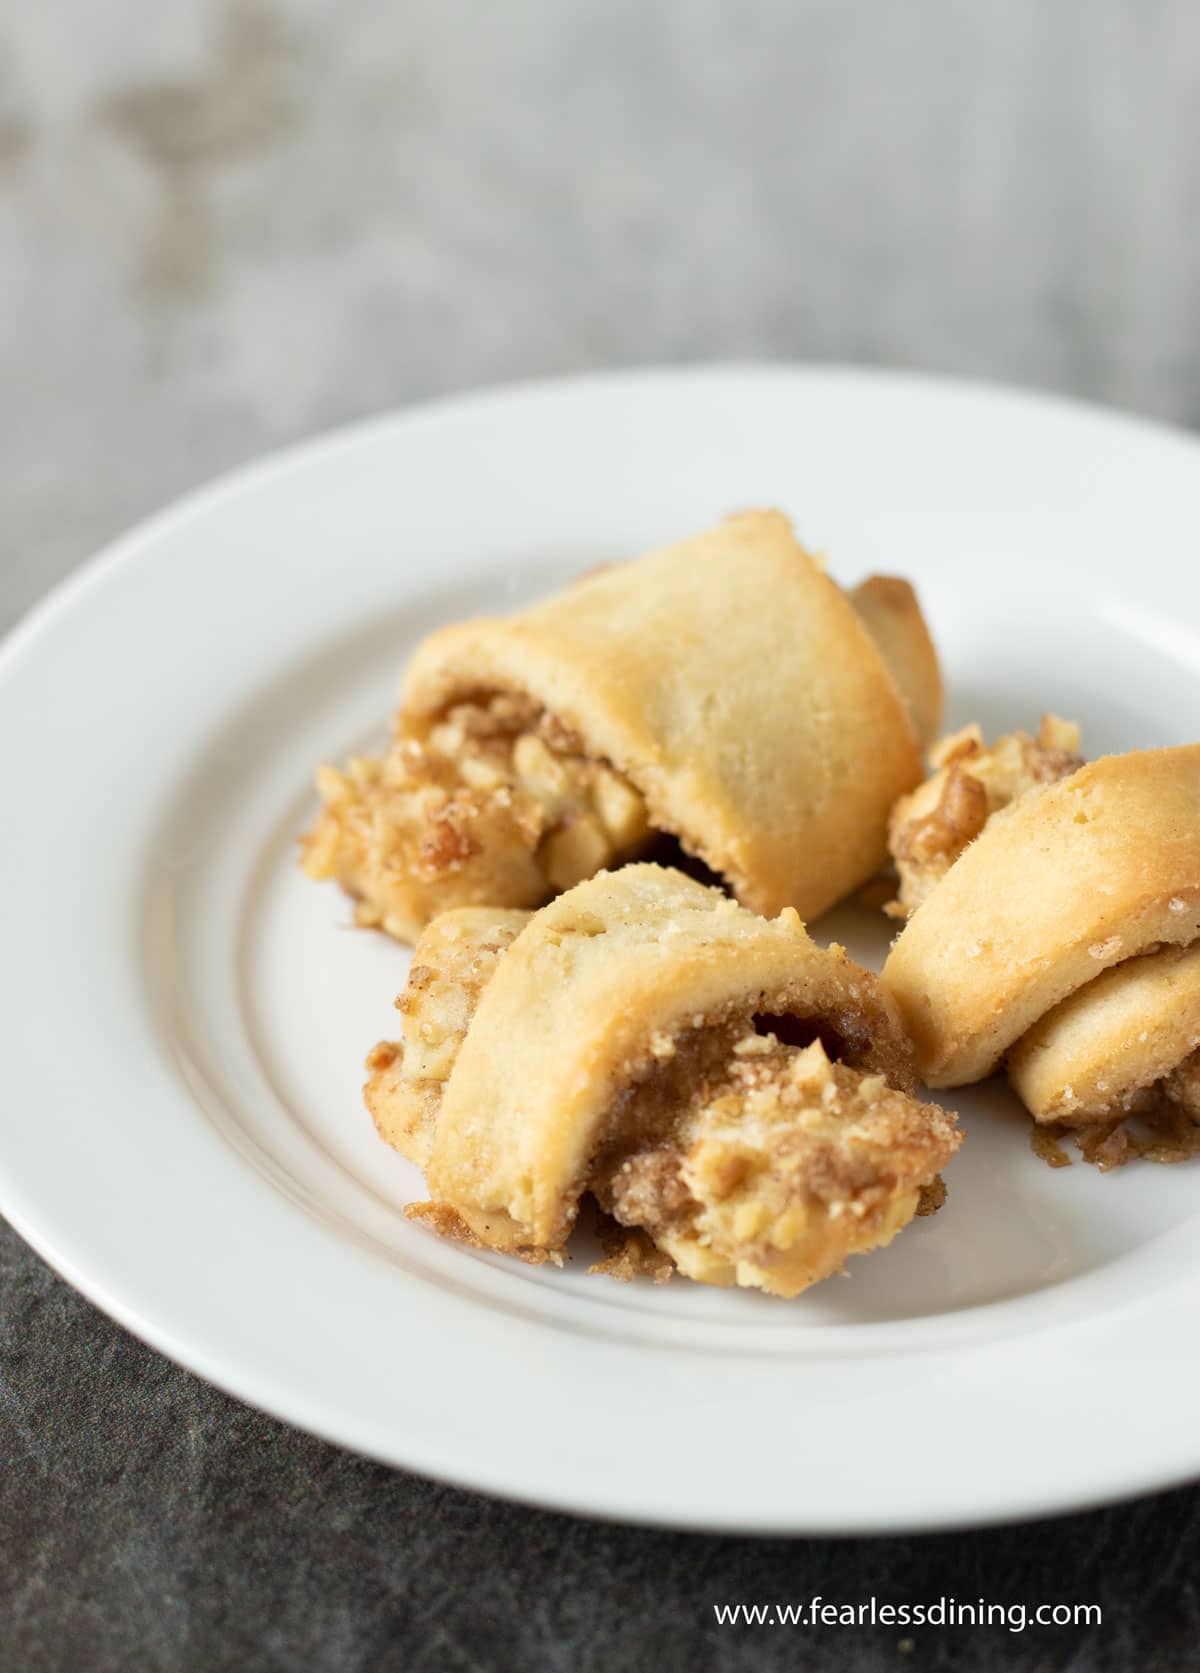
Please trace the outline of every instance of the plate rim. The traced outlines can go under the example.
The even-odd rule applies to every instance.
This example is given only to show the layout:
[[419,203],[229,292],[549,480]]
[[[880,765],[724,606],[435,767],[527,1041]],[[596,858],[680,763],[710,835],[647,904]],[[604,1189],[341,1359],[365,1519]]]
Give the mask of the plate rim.
[[495,380],[422,398],[321,428],[229,466],[145,513],[82,559],[27,606],[0,636],[0,678],[5,674],[7,658],[19,650],[25,638],[148,543],[220,502],[335,452],[361,445],[386,431],[433,419],[453,419],[458,413],[513,397],[551,398],[559,394],[634,382],[739,378],[767,381],[824,380],[972,398],[1039,409],[1161,443],[1181,444],[1200,452],[1200,435],[1170,420],[1049,389],[908,367],[841,361],[790,361],[752,358],[705,361],[632,363],[580,372]]

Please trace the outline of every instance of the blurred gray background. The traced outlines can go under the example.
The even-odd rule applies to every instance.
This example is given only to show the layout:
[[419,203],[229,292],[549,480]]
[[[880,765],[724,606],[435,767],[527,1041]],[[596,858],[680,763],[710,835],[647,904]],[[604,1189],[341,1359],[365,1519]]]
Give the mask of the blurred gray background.
[[186,486],[274,444],[364,412],[481,382],[619,363],[749,357],[837,359],[920,366],[1056,388],[1200,424],[1200,9],[1193,0],[658,0],[248,0],[64,0],[10,3],[0,17],[0,617],[8,619],[97,543]]
[[[1040,385],[1200,426],[1200,4],[1195,0],[317,0],[6,0],[0,27],[0,629],[100,543],[185,488],[274,445],[355,416],[472,384],[617,364],[751,357],[883,362]],[[144,1348],[77,1297],[0,1223],[0,1657],[6,1669],[429,1670],[523,1667],[589,1673],[818,1667],[926,1666],[1174,1671],[1193,1662],[1200,1625],[1200,1488],[1046,1525],[924,1540],[755,1542],[623,1530],[503,1506],[365,1463],[240,1406]],[[1101,1598],[1103,1630],[925,1636],[916,1644],[866,1629],[811,1637],[715,1634],[704,1599],[854,1598]]]

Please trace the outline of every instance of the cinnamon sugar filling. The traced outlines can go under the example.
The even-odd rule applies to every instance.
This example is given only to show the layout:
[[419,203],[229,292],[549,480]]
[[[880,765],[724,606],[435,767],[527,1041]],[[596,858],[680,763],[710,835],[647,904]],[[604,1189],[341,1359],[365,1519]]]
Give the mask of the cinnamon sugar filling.
[[1053,1167],[1069,1166],[1070,1158],[1060,1141],[1072,1138],[1081,1157],[1105,1172],[1138,1159],[1161,1163],[1181,1162],[1200,1154],[1200,1048],[1191,1051],[1169,1073],[1146,1085],[1122,1092],[1109,1104],[1048,1123],[1035,1124],[1030,1143],[1036,1155]]
[[530,908],[600,870],[636,856],[651,834],[644,799],[626,777],[607,763],[588,758],[581,739],[531,699],[521,694],[485,693],[453,705],[429,726],[419,730],[402,721],[386,755],[353,757],[343,771],[323,765],[316,781],[324,805],[302,848],[302,867],[312,879],[336,879],[356,900],[355,921],[410,941],[434,915],[453,906],[483,903]]
[[688,1275],[709,1283],[754,1286],[785,1297],[840,1269],[848,1256],[882,1246],[922,1208],[922,1194],[960,1143],[951,1116],[890,1086],[883,1076],[831,1060],[815,1027],[811,1044],[790,1044],[742,1019],[735,1018],[654,1043],[654,1064],[628,1085],[615,1103],[604,1139],[584,1183],[619,1226],[641,1230]]

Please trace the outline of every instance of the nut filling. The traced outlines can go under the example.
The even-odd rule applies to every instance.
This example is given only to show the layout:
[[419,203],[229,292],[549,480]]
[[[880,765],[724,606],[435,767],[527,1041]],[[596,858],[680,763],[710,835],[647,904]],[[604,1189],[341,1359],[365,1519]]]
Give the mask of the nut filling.
[[642,1231],[686,1276],[711,1284],[753,1287],[788,1298],[843,1267],[846,1257],[884,1246],[923,1207],[922,1198],[960,1142],[952,1116],[890,1087],[883,1077],[830,1061],[820,1040],[799,1048],[736,1022],[656,1043],[657,1067],[623,1093],[613,1112],[608,1139],[589,1170],[588,1187],[617,1224]]
[[889,847],[901,881],[897,901],[886,908],[891,916],[904,918],[917,908],[993,816],[1035,787],[1065,778],[1083,766],[1078,727],[1055,716],[1043,715],[1037,737],[1021,730],[1001,738],[987,748],[979,725],[971,725],[943,739],[929,751],[933,775],[896,804],[889,825]]
[[578,736],[528,698],[503,692],[456,704],[425,730],[402,726],[384,757],[352,757],[344,771],[322,766],[316,783],[324,805],[303,846],[302,865],[309,878],[338,881],[356,900],[355,922],[412,942],[434,915],[453,906],[501,902],[514,907],[531,907],[599,870],[631,859],[646,845],[650,832],[644,800],[627,778],[608,764],[587,758]]
[[1182,1162],[1200,1154],[1200,1049],[1194,1050],[1171,1071],[1150,1084],[1122,1093],[1110,1104],[1080,1112],[1076,1117],[1033,1126],[1031,1145],[1037,1155],[1054,1167],[1069,1165],[1070,1157],[1062,1148],[1061,1140],[1072,1138],[1082,1158],[1105,1172],[1139,1158],[1160,1163]]

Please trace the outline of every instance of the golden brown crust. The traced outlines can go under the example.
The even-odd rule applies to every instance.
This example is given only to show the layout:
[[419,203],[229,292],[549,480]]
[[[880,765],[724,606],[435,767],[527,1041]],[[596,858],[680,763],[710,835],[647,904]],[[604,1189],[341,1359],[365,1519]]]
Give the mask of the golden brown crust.
[[871,633],[905,699],[923,745],[932,745],[941,727],[944,702],[943,680],[936,651],[913,586],[905,579],[892,576],[872,575],[847,593],[850,601]]
[[405,706],[412,725],[432,724],[448,704],[481,689],[523,692],[581,737],[590,756],[613,765],[644,797],[654,828],[675,835],[756,910],[773,914],[788,904],[813,917],[865,880],[884,858],[888,808],[920,775],[919,744],[904,701],[874,640],[845,596],[797,544],[785,519],[775,512],[731,517],[715,531],[597,574],[512,618],[464,623],[441,630],[420,646],[405,679]]
[[393,743],[383,758],[354,757],[343,772],[324,766],[317,777],[323,808],[302,846],[302,865],[311,878],[336,880],[356,899],[355,920],[411,942],[435,913],[464,905],[538,906],[554,892],[643,852],[654,833],[666,833],[728,882],[743,903],[770,914],[790,903],[811,918],[862,883],[882,861],[888,809],[920,776],[918,729],[934,726],[942,698],[937,658],[912,588],[894,577],[872,577],[847,596],[802,549],[780,513],[756,512],[733,517],[709,533],[630,562],[601,566],[559,594],[510,618],[459,623],[434,634],[419,647],[408,672]]
[[1111,967],[1160,946],[1187,946],[1200,938],[1200,744],[1104,758],[1060,781],[1032,789],[990,821],[911,918],[892,949],[882,979],[905,1013],[926,1083],[935,1087],[960,1085],[983,1078],[1045,1014]]
[[1038,1020],[1010,1050],[1007,1061],[1010,1082],[1036,1120],[1071,1126],[1087,1125],[1147,1112],[1172,1086],[1178,1106],[1191,1110],[1185,1065],[1200,1048],[1200,945],[1171,947],[1126,960],[1086,984]]

